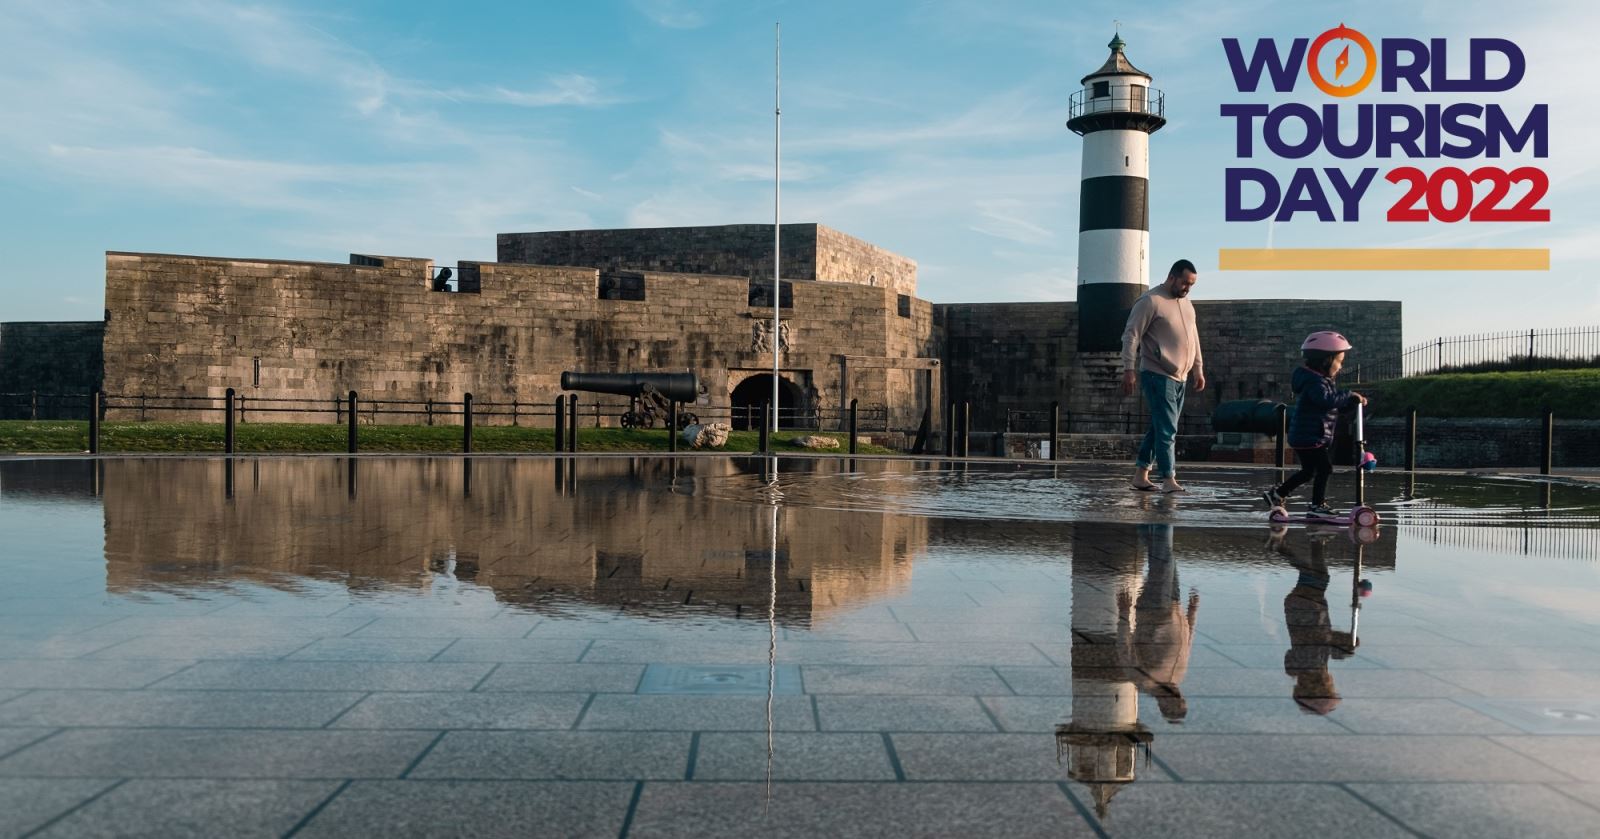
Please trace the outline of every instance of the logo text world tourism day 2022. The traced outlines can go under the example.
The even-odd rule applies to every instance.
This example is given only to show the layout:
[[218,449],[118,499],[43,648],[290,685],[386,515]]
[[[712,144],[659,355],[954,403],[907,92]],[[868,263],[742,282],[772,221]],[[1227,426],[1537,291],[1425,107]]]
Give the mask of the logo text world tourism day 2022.
[[[1539,103],[1513,115],[1487,98],[1513,89],[1524,78],[1526,63],[1520,47],[1505,38],[1473,38],[1467,42],[1466,72],[1452,77],[1447,66],[1447,51],[1463,46],[1443,39],[1383,38],[1376,45],[1364,34],[1341,24],[1312,39],[1295,38],[1286,49],[1274,39],[1258,39],[1248,54],[1237,38],[1221,42],[1238,92],[1294,93],[1304,79],[1332,99],[1315,106],[1301,102],[1222,104],[1221,116],[1233,122],[1237,158],[1303,159],[1319,151],[1345,161],[1368,157],[1407,162],[1386,170],[1383,178],[1403,188],[1387,212],[1388,222],[1542,222],[1550,220],[1550,210],[1540,207],[1549,186],[1545,171],[1532,165],[1507,168],[1494,162],[1504,155],[1526,153],[1543,160],[1548,152],[1548,105]],[[1290,220],[1307,212],[1323,222],[1360,220],[1360,206],[1381,168],[1298,167],[1285,183],[1267,169],[1240,166],[1226,169],[1226,221]],[[1376,81],[1382,93],[1414,92],[1422,103],[1352,101]],[[1440,161],[1431,171],[1410,162]]]

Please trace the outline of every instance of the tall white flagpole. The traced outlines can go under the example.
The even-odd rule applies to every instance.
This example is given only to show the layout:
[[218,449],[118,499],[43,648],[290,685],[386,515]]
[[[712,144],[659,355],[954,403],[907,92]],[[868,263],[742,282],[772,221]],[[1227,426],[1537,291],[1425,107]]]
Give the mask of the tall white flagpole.
[[771,413],[771,432],[775,435],[779,427],[780,386],[779,360],[781,337],[781,124],[781,24],[775,24],[775,135],[774,206],[774,266],[773,289],[773,315],[771,341],[773,359]]

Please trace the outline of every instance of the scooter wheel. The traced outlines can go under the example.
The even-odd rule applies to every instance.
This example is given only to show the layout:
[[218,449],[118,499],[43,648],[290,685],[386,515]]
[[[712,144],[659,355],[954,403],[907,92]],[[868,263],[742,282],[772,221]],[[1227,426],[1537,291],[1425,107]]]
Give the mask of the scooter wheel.
[[1353,517],[1354,523],[1363,528],[1375,526],[1378,522],[1378,515],[1375,510],[1368,508],[1360,508],[1355,513]]
[[1269,514],[1269,521],[1276,523],[1286,523],[1291,520],[1286,508],[1280,506],[1272,508]]

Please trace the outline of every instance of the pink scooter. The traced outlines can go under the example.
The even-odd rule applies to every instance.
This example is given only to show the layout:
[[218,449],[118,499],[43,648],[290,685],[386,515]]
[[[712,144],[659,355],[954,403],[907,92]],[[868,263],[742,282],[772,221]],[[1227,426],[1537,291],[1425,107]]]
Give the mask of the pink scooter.
[[1357,487],[1357,505],[1344,514],[1333,516],[1320,516],[1312,514],[1291,514],[1282,506],[1273,507],[1269,514],[1269,520],[1275,523],[1292,523],[1370,528],[1378,526],[1380,519],[1377,511],[1365,503],[1365,473],[1376,466],[1376,459],[1365,450],[1363,406],[1358,403],[1356,417],[1356,434],[1358,450]]

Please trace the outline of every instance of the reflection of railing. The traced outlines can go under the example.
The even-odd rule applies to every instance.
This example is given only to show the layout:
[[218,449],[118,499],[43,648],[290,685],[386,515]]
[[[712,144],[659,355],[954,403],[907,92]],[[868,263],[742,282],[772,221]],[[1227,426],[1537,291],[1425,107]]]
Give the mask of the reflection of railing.
[[1402,528],[1408,535],[1434,544],[1505,554],[1600,561],[1600,529],[1589,527],[1535,527],[1402,524]]
[[[1080,90],[1073,93],[1069,100],[1069,119],[1103,114],[1122,113],[1139,113],[1164,118],[1164,92],[1157,88],[1117,88],[1113,95],[1093,96],[1092,91]],[[1134,92],[1123,92],[1140,90],[1144,93]]]

